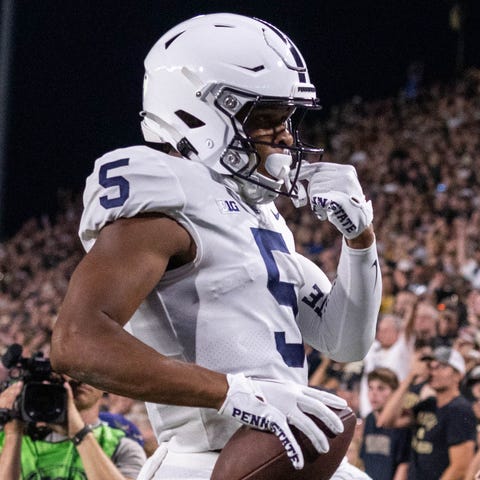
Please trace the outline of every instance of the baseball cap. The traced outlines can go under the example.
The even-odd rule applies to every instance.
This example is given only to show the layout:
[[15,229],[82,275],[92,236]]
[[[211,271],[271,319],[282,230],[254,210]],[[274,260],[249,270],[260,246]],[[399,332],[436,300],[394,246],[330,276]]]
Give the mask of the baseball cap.
[[456,350],[450,347],[444,346],[440,346],[435,349],[432,354],[426,355],[422,357],[422,360],[435,360],[441,363],[448,365],[452,367],[463,375],[466,369],[464,360],[461,354]]

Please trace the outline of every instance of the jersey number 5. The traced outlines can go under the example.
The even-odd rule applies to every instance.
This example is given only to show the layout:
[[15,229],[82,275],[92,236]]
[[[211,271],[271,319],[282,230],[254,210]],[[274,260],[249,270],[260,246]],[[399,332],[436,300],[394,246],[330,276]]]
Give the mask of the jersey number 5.
[[[280,305],[291,307],[293,313],[296,318],[298,311],[297,297],[292,283],[280,281],[280,273],[274,258],[273,251],[278,251],[289,254],[290,253],[281,234],[270,230],[254,228],[251,228],[255,240],[265,264],[268,276],[267,287],[270,292]],[[290,367],[303,367],[305,355],[303,343],[286,343],[285,331],[277,331],[275,335],[276,348],[282,357],[285,363]]]
[[129,164],[129,158],[125,158],[103,164],[100,168],[99,173],[99,182],[102,187],[106,188],[117,187],[116,195],[110,197],[106,195],[100,197],[100,204],[106,209],[114,208],[123,205],[128,198],[130,193],[130,186],[128,181],[122,176],[108,176],[109,171]]

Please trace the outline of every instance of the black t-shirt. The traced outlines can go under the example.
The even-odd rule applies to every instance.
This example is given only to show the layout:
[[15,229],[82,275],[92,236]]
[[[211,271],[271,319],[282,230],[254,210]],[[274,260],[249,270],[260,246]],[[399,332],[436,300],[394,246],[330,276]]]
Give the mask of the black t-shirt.
[[364,464],[366,473],[374,480],[390,480],[392,479],[399,464],[408,461],[410,448],[411,428],[380,428],[376,426],[374,413],[372,411],[365,419],[365,423],[360,456]]
[[476,442],[476,420],[470,403],[463,396],[459,396],[444,406],[438,409],[435,397],[430,397],[419,403],[413,409],[415,423],[408,477],[409,480],[435,480],[439,478],[449,465],[449,447],[471,440]]

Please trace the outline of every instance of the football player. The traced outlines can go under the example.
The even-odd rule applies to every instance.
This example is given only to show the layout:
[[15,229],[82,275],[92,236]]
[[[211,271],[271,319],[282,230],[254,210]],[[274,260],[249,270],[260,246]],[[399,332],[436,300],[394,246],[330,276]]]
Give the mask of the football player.
[[[308,343],[335,360],[345,362],[361,359],[372,344],[381,295],[381,282],[372,221],[372,206],[365,198],[353,166],[318,162],[323,150],[303,144],[298,126],[305,113],[320,107],[302,55],[289,38],[273,26],[261,20],[230,14],[211,14],[187,20],[163,35],[146,56],[143,95],[142,129],[147,144],[118,149],[100,157],[86,183],[80,236],[87,253],[74,273],[53,333],[51,360],[56,370],[108,391],[146,401],[149,415],[160,445],[140,478],[177,479],[209,479],[218,453],[241,423],[272,431],[280,438],[294,467],[300,469],[304,463],[302,452],[289,427],[293,424],[305,433],[319,452],[328,451],[328,439],[306,414],[318,416],[336,435],[342,432],[343,424],[328,407],[345,408],[345,402],[334,395],[307,387],[307,368],[303,344]],[[294,238],[273,202],[280,195],[290,197],[297,207],[309,201],[315,215],[334,224],[344,237],[336,281],[332,285],[318,266],[295,252]]]

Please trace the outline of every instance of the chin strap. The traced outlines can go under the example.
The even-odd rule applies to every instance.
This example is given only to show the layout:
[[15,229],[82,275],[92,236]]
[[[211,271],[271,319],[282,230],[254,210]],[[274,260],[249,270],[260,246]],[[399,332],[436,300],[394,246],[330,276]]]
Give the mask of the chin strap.
[[[269,203],[275,200],[279,196],[278,192],[284,184],[286,191],[292,191],[292,196],[289,197],[296,208],[304,207],[307,203],[308,197],[305,187],[298,181],[292,190],[292,177],[295,178],[295,172],[290,172],[291,156],[286,154],[273,154],[267,157],[265,164],[265,169],[273,178],[268,177],[258,172],[254,173],[247,178],[243,178],[235,175],[224,177],[224,182],[242,196],[247,203],[252,204],[262,204]],[[272,192],[269,188],[276,190]]]
[[[279,193],[268,189],[247,179],[237,177],[233,177],[238,183],[240,187],[240,193],[248,203],[261,204],[269,203],[273,201],[278,197]],[[283,182],[275,181],[256,172],[249,177],[257,182],[265,184],[274,188],[280,188]]]

